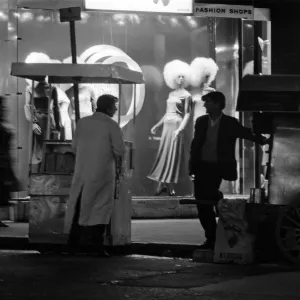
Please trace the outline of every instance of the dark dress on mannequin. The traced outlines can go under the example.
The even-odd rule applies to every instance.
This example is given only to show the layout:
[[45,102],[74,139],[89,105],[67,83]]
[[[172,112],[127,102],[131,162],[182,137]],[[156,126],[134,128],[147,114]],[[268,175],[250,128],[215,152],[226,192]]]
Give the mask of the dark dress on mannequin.
[[177,183],[178,181],[183,151],[183,141],[184,139],[183,134],[176,139],[173,138],[173,133],[178,129],[180,125],[183,120],[185,112],[185,104],[188,100],[190,109],[191,109],[191,98],[189,93],[187,91],[186,96],[181,97],[170,95],[167,101],[167,111],[164,119],[163,128],[162,134],[159,147],[155,161],[151,171],[147,178],[158,182],[169,183]]
[[[32,150],[31,161],[32,165],[37,166],[32,168],[32,171],[38,171],[38,168],[43,158],[43,144],[44,140],[54,139],[58,139],[59,137],[57,133],[60,131],[60,122],[59,109],[57,101],[57,96],[52,109],[50,109],[50,104],[53,95],[55,95],[56,89],[55,87],[45,86],[45,82],[41,82],[37,84],[34,90],[33,100],[32,107],[32,122],[37,124],[41,129],[42,134],[38,135],[33,132],[32,143]],[[27,92],[32,96],[32,89],[28,88]]]
[[[45,84],[41,82],[42,83],[38,83],[34,90],[33,100],[32,107],[32,122],[37,124],[41,128],[42,134],[40,135],[33,133],[32,142],[32,149],[31,162],[34,166],[42,162],[42,152],[43,142],[45,139],[49,139],[48,121],[49,113],[49,99],[48,97],[50,93],[45,89]],[[28,88],[27,92],[32,96],[32,89]]]

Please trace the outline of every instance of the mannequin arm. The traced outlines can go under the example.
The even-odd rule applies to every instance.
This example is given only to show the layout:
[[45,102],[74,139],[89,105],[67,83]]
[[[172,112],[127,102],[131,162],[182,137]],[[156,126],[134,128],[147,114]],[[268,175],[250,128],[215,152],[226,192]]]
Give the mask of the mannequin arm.
[[151,132],[154,136],[155,135],[158,128],[159,127],[163,124],[165,118],[165,114],[158,123],[151,128]]
[[32,110],[31,103],[31,93],[28,91],[26,91],[25,96],[25,103],[24,108],[25,116],[28,122],[32,122],[33,120]]
[[164,115],[159,122],[155,125],[153,126],[156,128],[161,127],[159,126],[163,125],[164,119],[165,119],[165,115]]
[[184,130],[187,125],[189,121],[191,116],[191,113],[192,99],[190,95],[186,100],[185,103],[185,112],[184,117],[178,129],[176,129],[180,132]]
[[31,104],[31,93],[28,91],[26,91],[25,96],[25,101],[24,110],[27,121],[32,123],[32,129],[35,134],[39,135],[43,134],[42,133],[40,126],[37,123],[36,117],[35,116],[33,112],[33,107]]

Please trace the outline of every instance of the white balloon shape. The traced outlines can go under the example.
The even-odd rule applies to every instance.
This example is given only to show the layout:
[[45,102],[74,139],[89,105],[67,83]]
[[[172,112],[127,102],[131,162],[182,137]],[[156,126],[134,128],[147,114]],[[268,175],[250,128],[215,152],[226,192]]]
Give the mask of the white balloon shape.
[[[100,60],[102,64],[112,64],[118,62],[122,62],[127,64],[130,69],[135,71],[142,72],[142,70],[138,64],[123,51],[113,46],[107,45],[98,45],[90,48],[86,50],[80,55],[80,59],[85,61],[88,64],[92,64],[96,63]],[[145,96],[145,84],[136,84],[136,105],[135,114],[138,115],[142,108],[144,102]],[[122,128],[131,121],[134,117],[134,94],[133,92],[131,103],[128,111],[126,115],[122,115],[120,121],[120,127]]]

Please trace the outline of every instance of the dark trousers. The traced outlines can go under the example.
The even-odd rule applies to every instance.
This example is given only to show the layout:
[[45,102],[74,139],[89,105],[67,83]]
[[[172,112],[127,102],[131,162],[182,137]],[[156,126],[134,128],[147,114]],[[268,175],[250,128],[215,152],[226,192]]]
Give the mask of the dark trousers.
[[[223,196],[219,189],[222,181],[221,172],[218,164],[216,163],[202,162],[197,168],[195,175],[194,186],[194,192],[196,200],[209,200],[216,201],[220,200]],[[205,232],[205,236],[208,243],[215,243],[216,233],[216,216],[215,209],[214,205],[201,204],[197,206],[199,219],[202,226]]]
[[81,194],[82,196],[81,192],[76,203],[74,216],[73,219],[71,228],[68,241],[68,247],[72,249],[74,249],[78,247],[81,239],[84,235],[89,236],[91,237],[93,246],[94,246],[96,251],[103,251],[104,233],[107,225],[101,224],[90,226],[83,226],[79,225],[80,208],[81,200]]

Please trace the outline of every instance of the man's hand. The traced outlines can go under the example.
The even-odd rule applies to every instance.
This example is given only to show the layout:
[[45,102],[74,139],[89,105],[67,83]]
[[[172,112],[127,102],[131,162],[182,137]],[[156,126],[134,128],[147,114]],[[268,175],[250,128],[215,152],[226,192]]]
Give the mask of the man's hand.
[[271,143],[271,139],[269,138],[267,138],[261,135],[260,138],[259,144],[263,146],[263,145],[270,144]]
[[270,144],[271,142],[271,138],[266,138],[264,137],[263,141],[263,145]]
[[40,127],[37,123],[33,123],[32,127],[33,131],[36,135],[41,135],[42,133],[42,131]]

